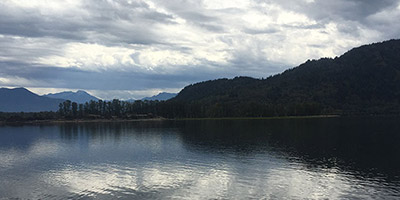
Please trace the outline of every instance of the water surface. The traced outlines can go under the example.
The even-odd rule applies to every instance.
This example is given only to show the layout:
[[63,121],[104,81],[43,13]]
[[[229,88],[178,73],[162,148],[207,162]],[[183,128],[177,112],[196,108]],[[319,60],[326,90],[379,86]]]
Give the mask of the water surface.
[[131,199],[324,199],[400,199],[400,118],[329,118],[323,119],[236,120],[212,120],[106,123],[92,123],[44,125],[0,126],[0,198],[45,199],[108,199],[112,198]]

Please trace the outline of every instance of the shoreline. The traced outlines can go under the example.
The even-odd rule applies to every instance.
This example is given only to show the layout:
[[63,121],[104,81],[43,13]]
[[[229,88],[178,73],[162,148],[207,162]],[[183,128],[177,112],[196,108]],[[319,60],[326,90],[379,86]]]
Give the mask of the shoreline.
[[29,125],[48,124],[54,124],[75,123],[110,123],[117,122],[115,123],[126,122],[133,122],[156,121],[160,121],[169,120],[165,118],[150,118],[148,119],[77,119],[69,120],[65,119],[49,120],[38,120],[20,121],[10,122],[4,121],[0,121],[0,125]]
[[284,119],[302,119],[321,118],[334,118],[343,117],[340,115],[311,115],[309,116],[286,116],[268,117],[229,117],[211,118],[181,118],[171,119],[174,120],[182,121],[187,120],[265,120]]
[[162,117],[142,119],[73,119],[69,120],[67,119],[45,120],[39,120],[17,121],[13,122],[5,121],[0,121],[0,125],[27,125],[48,124],[53,124],[76,123],[111,123],[116,122],[114,123],[127,122],[148,122],[155,121],[153,122],[168,121],[180,121],[203,120],[263,120],[286,119],[301,119],[324,118],[333,118],[342,117],[339,115],[317,115],[313,116],[291,116],[269,117],[232,117],[210,118],[175,118],[171,119]]
[[217,121],[221,120],[274,120],[297,119],[312,119],[335,118],[344,118],[359,117],[363,118],[368,117],[393,117],[393,115],[353,115],[355,116],[347,115],[344,116],[340,115],[311,115],[309,116],[288,116],[266,117],[230,117],[208,118],[169,118],[157,117],[153,118],[133,119],[72,119],[71,120],[65,119],[43,120],[12,121],[14,122],[6,121],[0,121],[0,126],[9,125],[43,125],[50,124],[48,125],[61,124],[72,124],[93,123],[111,123],[134,122],[151,122],[174,121],[190,121],[213,120]]

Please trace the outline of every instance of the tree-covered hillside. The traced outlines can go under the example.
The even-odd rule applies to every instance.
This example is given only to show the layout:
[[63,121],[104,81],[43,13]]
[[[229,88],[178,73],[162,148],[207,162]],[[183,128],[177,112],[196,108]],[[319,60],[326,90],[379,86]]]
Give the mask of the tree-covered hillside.
[[307,115],[324,114],[346,114],[351,115],[358,114],[400,114],[400,40],[391,40],[385,42],[362,46],[351,50],[343,55],[334,59],[326,58],[310,61],[277,75],[262,80],[245,77],[239,77],[232,79],[221,79],[203,82],[187,86],[174,98],[166,102],[164,115],[172,117],[237,117],[250,116],[254,117],[263,116]]

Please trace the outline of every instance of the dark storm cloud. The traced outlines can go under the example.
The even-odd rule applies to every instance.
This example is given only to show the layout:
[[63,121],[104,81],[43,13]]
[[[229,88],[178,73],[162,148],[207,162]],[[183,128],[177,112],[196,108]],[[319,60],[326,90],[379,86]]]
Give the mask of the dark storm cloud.
[[[334,1],[316,0],[313,2],[308,3],[304,1],[279,1],[271,0],[277,3],[286,9],[292,10],[296,12],[302,13],[321,24],[326,24],[332,22],[340,24],[339,30],[345,33],[351,33],[357,35],[359,30],[355,27],[356,25],[365,26],[372,29],[375,29],[381,25],[370,21],[369,17],[378,13],[397,8],[400,2],[399,0],[338,0]],[[398,19],[391,19],[394,20]]]
[[267,56],[259,55],[245,51],[235,53],[233,58],[229,61],[231,68],[231,72],[235,72],[240,71],[242,75],[254,77],[259,78],[263,78],[269,76],[267,75],[276,74],[282,72],[285,68],[289,67],[287,65],[274,61],[268,60]]
[[314,17],[314,19],[320,19],[329,18],[331,21],[338,17],[346,20],[357,21],[363,22],[366,17],[391,7],[396,6],[400,2],[397,0],[352,0],[330,1],[324,1],[320,0],[315,2],[314,9],[307,8],[313,12],[308,12],[307,14]]
[[[320,21],[335,21],[339,19],[349,20],[354,21],[364,21],[366,17],[381,11],[388,8],[395,7],[399,4],[399,0],[338,0],[334,1],[318,0],[311,2],[292,0],[282,2],[282,1],[271,0],[268,2],[273,2],[278,4],[287,9],[306,14],[308,16],[315,20]],[[261,2],[265,2],[262,0],[258,1]]]
[[77,40],[81,40],[85,39],[85,35],[78,31],[82,25],[80,25],[79,21],[72,21],[67,18],[63,19],[55,18],[51,16],[45,16],[41,15],[39,11],[35,10],[23,10],[16,8],[10,7],[4,4],[0,3],[0,10],[3,12],[0,12],[0,34],[6,35],[10,35],[28,37],[45,37],[47,36],[60,38]]
[[181,18],[187,20],[185,21],[189,23],[200,28],[204,28],[206,30],[213,32],[224,32],[224,21],[220,17],[216,16],[213,12],[203,8],[201,1],[192,1],[172,0],[168,1],[160,0],[156,0],[157,4],[161,5],[169,11],[173,13]]
[[[44,66],[27,67],[25,63],[15,62],[0,62],[0,77],[16,77],[32,81],[35,85],[26,85],[26,87],[61,88],[79,88],[89,90],[113,90],[117,88],[119,90],[143,90],[155,88],[181,88],[195,81],[202,81],[210,78],[214,79],[219,77],[223,74],[221,72],[213,73],[201,70],[201,67],[195,67],[194,70],[183,70],[173,74],[161,74],[148,72],[148,73],[131,70],[131,71],[106,70],[100,71],[87,71],[76,68],[64,68]],[[8,83],[8,86],[15,87],[19,87],[21,83],[15,82],[16,84]],[[0,85],[5,83],[2,83],[0,78]]]
[[[7,58],[7,60],[12,60],[20,62],[24,62],[32,64],[32,62],[35,58],[50,55],[62,55],[63,51],[62,49],[64,45],[64,40],[61,41],[57,39],[53,39],[47,38],[44,43],[40,41],[40,38],[35,38],[15,37],[7,35],[7,36],[0,37],[0,57]],[[33,45],[30,43],[34,42],[37,44]]]
[[138,44],[144,44],[159,43],[163,40],[151,27],[157,24],[164,23],[173,23],[173,16],[151,9],[148,4],[140,1],[129,4],[125,1],[113,1],[97,0],[95,1],[84,1],[83,7],[76,10],[72,9],[66,13],[59,13],[43,14],[43,11],[35,8],[22,8],[9,5],[5,3],[0,3],[0,10],[3,10],[0,14],[0,34],[27,37],[52,37],[71,41],[104,43],[110,45],[121,43]]

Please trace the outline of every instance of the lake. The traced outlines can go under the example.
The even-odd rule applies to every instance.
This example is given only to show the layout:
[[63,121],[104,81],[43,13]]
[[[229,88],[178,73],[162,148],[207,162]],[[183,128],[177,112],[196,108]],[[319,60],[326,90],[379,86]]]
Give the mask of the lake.
[[0,198],[43,199],[228,199],[400,199],[400,119],[393,117],[370,118],[275,119],[235,120],[206,120],[90,123],[75,123],[40,125],[0,125]]

